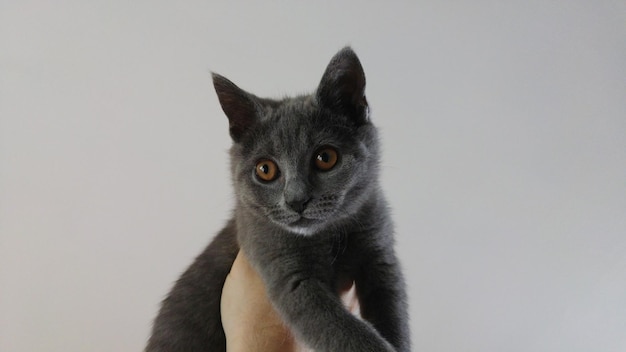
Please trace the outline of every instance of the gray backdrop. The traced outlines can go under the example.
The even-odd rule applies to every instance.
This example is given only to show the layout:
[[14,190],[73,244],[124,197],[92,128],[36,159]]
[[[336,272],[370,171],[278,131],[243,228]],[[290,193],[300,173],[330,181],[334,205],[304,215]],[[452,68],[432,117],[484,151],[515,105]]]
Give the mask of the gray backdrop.
[[368,78],[367,91],[375,122],[381,128],[384,148],[383,179],[397,225],[397,245],[408,279],[415,351],[626,351],[626,4],[622,1],[420,1],[396,3],[343,1],[249,3],[205,1],[3,1],[0,11],[0,351],[141,351],[159,302],[173,282],[229,217],[232,200],[227,163],[227,123],[213,91],[209,71],[219,72],[257,95],[274,97],[314,90],[329,59],[341,47],[350,43],[360,56]]

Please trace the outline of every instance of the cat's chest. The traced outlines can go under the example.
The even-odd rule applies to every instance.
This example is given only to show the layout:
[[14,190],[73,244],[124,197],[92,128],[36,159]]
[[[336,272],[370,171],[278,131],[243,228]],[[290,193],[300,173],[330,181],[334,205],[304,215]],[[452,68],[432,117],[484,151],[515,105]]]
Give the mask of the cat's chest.
[[339,286],[343,286],[355,278],[362,260],[362,255],[360,254],[363,250],[358,244],[351,240],[350,234],[345,233],[327,233],[314,237],[293,239],[299,243],[288,250],[288,256],[298,256],[300,260],[295,260],[308,269],[312,271],[324,271],[329,273],[328,277]]
[[338,288],[345,288],[350,286],[352,282],[358,274],[359,269],[362,265],[363,261],[363,255],[364,249],[352,240],[349,235],[345,235],[338,241],[334,242],[330,250],[332,254],[331,264],[335,279],[336,284]]

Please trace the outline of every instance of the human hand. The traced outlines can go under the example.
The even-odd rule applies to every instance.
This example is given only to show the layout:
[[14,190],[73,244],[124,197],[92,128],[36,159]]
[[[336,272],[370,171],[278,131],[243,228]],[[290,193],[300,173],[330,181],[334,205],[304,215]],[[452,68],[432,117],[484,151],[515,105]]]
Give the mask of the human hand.
[[227,277],[223,288],[221,300],[221,310],[222,324],[225,332],[228,352],[259,351],[280,351],[289,352],[295,350],[295,341],[270,303],[263,283],[257,272],[252,268],[244,254],[240,250]]
[[[285,352],[306,351],[304,347],[295,340],[289,329],[285,326],[269,300],[263,283],[257,272],[252,267],[241,250],[235,260],[223,288],[221,302],[221,310],[222,322],[226,337],[228,352],[259,351]],[[353,282],[348,280],[342,280],[339,287],[342,300],[347,309],[358,317],[360,313],[358,300]]]

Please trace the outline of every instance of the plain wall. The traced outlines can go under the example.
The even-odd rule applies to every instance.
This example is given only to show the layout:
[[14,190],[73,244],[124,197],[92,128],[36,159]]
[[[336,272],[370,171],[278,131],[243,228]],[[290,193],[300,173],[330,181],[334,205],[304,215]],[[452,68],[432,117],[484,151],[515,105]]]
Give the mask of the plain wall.
[[408,279],[414,351],[626,351],[626,8],[624,1],[420,1],[406,2],[325,1],[311,2],[125,1],[0,1],[0,351],[141,351],[160,302],[178,276],[229,218],[232,202],[226,151],[230,144],[226,121],[213,91],[209,71],[219,72],[256,95],[274,97],[314,90],[329,59],[344,45],[351,44],[364,64],[373,121],[380,127],[384,148],[382,177],[397,227],[397,248]]

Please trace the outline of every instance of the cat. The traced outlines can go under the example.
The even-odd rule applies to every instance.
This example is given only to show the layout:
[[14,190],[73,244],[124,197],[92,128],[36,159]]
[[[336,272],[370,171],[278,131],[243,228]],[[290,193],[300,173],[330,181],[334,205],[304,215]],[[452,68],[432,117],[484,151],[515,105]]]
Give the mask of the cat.
[[[226,351],[225,339],[220,316],[220,300],[223,283],[240,248],[261,276],[273,305],[297,339],[316,351],[344,352],[393,351],[410,351],[407,299],[403,276],[394,250],[393,227],[379,182],[379,147],[377,131],[370,120],[368,103],[365,96],[365,76],[359,59],[350,47],[345,47],[331,59],[315,92],[311,94],[277,100],[260,98],[241,89],[224,77],[214,73],[213,82],[221,106],[229,121],[229,130],[233,143],[230,153],[232,177],[236,198],[233,218],[182,275],[162,304],[145,352],[165,352]],[[337,293],[339,281],[346,276],[354,280],[363,320],[356,318],[343,307]]]

